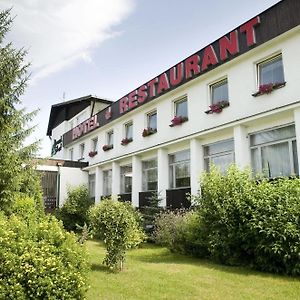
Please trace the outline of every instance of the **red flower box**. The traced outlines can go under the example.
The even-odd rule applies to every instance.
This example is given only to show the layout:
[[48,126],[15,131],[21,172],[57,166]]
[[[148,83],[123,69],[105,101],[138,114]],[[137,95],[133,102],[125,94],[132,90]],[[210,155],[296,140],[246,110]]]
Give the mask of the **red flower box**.
[[205,113],[209,114],[216,113],[221,113],[224,107],[225,108],[229,106],[229,102],[224,100],[222,101],[217,102],[219,103],[213,104],[209,106],[210,110],[206,111]]
[[154,129],[149,127],[147,128],[146,128],[143,130],[142,135],[144,137],[151,135],[157,132],[157,129]]
[[123,145],[124,146],[128,144],[134,140],[131,138],[124,138],[123,140],[122,138],[121,145]]
[[258,91],[255,93],[251,95],[255,97],[258,96],[265,94],[269,94],[273,92],[275,90],[284,86],[285,86],[286,82],[278,82],[276,83],[272,83],[260,85]]
[[179,125],[180,125],[185,122],[189,120],[187,119],[189,118],[180,116],[176,116],[171,120],[171,124],[168,126],[173,127]]
[[88,155],[90,156],[88,157],[95,157],[93,156],[97,155],[97,151],[90,151]]
[[113,145],[105,145],[102,147],[103,151],[107,151],[111,149],[113,149]]

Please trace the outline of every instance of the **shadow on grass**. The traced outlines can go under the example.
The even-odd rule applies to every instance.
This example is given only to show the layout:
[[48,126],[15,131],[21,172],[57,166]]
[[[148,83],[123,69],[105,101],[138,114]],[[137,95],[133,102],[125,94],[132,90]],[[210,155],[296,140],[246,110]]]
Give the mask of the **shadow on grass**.
[[[286,275],[269,273],[255,270],[247,266],[234,266],[222,265],[207,259],[200,258],[196,258],[191,256],[178,254],[172,252],[166,248],[162,248],[159,246],[145,243],[140,249],[135,250],[138,254],[134,253],[128,255],[134,260],[146,263],[165,264],[171,264],[188,265],[197,266],[221,272],[240,275],[243,276],[257,276],[263,278],[277,278],[289,282],[298,281],[300,278],[299,276],[294,276],[294,277]],[[156,254],[154,253],[155,249],[160,250],[160,252]]]
[[91,269],[92,271],[101,272],[109,274],[112,273],[110,269],[106,266],[102,264],[98,264],[92,263],[91,265]]

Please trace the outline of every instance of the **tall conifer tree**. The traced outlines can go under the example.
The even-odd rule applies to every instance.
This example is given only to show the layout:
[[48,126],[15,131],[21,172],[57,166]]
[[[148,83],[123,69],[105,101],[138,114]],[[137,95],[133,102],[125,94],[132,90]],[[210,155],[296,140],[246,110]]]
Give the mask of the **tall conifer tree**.
[[27,126],[33,118],[37,112],[26,113],[25,109],[20,109],[21,104],[20,97],[24,92],[28,78],[27,72],[28,66],[24,61],[26,54],[25,49],[14,49],[13,44],[5,42],[5,38],[12,24],[12,19],[10,15],[10,10],[0,11],[0,210],[9,213],[13,204],[14,200],[20,193],[31,194],[37,198],[41,198],[40,188],[32,178],[36,176],[32,169],[32,159],[38,148],[38,142],[24,147],[24,141],[32,132],[35,128]]

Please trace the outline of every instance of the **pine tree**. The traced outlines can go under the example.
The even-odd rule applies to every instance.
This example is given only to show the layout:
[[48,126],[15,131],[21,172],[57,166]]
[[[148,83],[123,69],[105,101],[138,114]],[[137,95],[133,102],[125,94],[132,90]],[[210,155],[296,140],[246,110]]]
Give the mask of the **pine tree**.
[[[6,43],[5,38],[12,24],[12,19],[10,15],[10,10],[0,11],[0,210],[9,213],[15,198],[23,192],[26,194],[33,192],[32,189],[40,189],[40,187],[31,187],[27,184],[31,182],[35,183],[36,173],[32,171],[32,159],[38,148],[38,142],[24,147],[24,140],[33,132],[34,128],[27,125],[33,118],[37,112],[26,113],[25,109],[19,109],[21,104],[20,97],[24,92],[28,79],[27,70],[29,65],[24,62],[26,54],[25,49],[14,49],[12,43]],[[37,190],[37,194],[42,195]]]

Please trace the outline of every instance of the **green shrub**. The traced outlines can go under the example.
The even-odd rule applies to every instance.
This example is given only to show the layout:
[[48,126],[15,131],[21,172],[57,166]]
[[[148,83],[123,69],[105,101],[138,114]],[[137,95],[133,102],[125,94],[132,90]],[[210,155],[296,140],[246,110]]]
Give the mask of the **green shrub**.
[[192,255],[194,256],[203,258],[208,256],[207,246],[207,240],[205,235],[203,234],[201,221],[198,213],[194,211],[186,212],[182,218],[182,222],[178,223],[177,228],[176,236],[176,240],[173,247],[173,250],[182,254]]
[[[36,212],[34,208],[34,201],[27,198],[23,202],[20,198],[15,205],[15,213],[9,217],[2,214],[0,216],[0,238],[1,242],[0,253],[0,299],[83,299],[85,291],[87,287],[86,282],[85,275],[87,268],[86,254],[84,248],[77,243],[75,235],[64,231],[61,223],[57,221],[55,217],[51,216],[36,218]],[[27,212],[27,217],[23,214]]]
[[91,208],[90,215],[91,225],[96,235],[100,237],[104,241],[107,251],[106,256],[103,262],[105,264],[112,270],[122,270],[126,252],[127,249],[134,247],[140,244],[145,237],[140,227],[141,219],[140,215],[130,204],[107,199],[103,200],[97,205]]
[[178,241],[178,236],[179,232],[178,230],[180,225],[183,221],[185,212],[182,210],[170,211],[172,210],[165,210],[156,216],[155,221],[155,228],[153,234],[153,238],[156,243],[162,246],[166,247],[172,251],[175,251],[175,245]]
[[84,185],[68,190],[68,195],[66,200],[63,206],[59,208],[56,215],[58,219],[62,220],[65,229],[69,230],[78,231],[78,226],[82,227],[89,222],[88,216],[88,212],[90,207],[92,203],[90,199],[88,188]]
[[272,181],[264,179],[258,182],[252,179],[250,171],[240,171],[233,165],[224,176],[216,168],[212,168],[211,172],[202,176],[201,182],[202,192],[201,196],[195,198],[198,203],[199,226],[198,233],[201,237],[205,237],[206,248],[209,256],[213,259],[225,264],[236,265],[249,265],[260,270],[291,274],[300,274],[300,179],[295,179],[282,178]]

